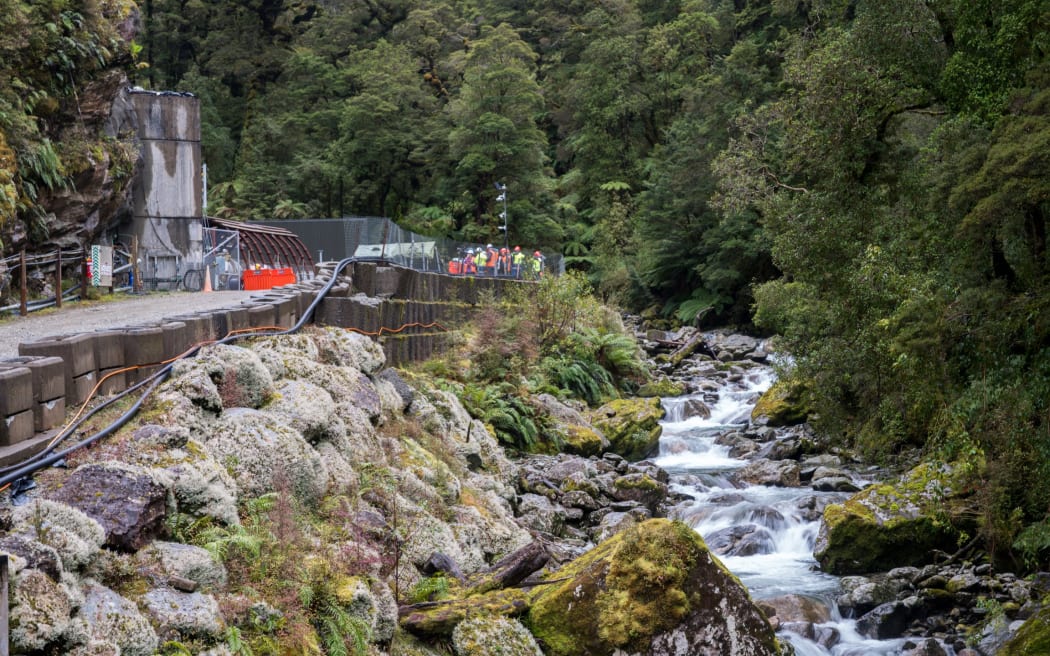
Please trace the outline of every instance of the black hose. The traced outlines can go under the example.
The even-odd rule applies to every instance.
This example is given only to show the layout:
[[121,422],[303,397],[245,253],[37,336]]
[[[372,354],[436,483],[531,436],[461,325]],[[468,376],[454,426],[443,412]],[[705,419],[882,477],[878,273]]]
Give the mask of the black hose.
[[[124,425],[138,412],[144,402],[155,389],[170,375],[175,361],[196,355],[202,346],[197,345],[183,354],[176,360],[165,365],[142,381],[121,392],[97,407],[65,430],[65,434],[51,446],[19,465],[17,469],[0,477],[0,488],[32,474],[61,460],[74,451],[89,445],[111,434]],[[92,415],[116,401],[125,397],[152,381],[139,399],[122,415],[108,426],[65,450],[54,453],[54,449],[80,425]],[[359,258],[351,257],[339,261],[333,271],[331,278],[321,290],[296,323],[288,329],[266,333],[243,333],[228,335],[216,341],[215,344],[224,344],[244,338],[290,334],[301,330],[320,303],[335,285],[342,270]]]

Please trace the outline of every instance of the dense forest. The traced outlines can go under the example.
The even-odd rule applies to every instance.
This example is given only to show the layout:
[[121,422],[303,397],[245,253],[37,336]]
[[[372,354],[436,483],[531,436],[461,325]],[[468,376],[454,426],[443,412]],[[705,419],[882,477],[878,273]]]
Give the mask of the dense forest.
[[964,461],[972,472],[982,533],[995,555],[1036,566],[1050,557],[1050,414],[1050,306],[1047,234],[1050,186],[1050,0],[685,0],[681,1],[343,0],[146,0],[138,6],[140,26],[132,41],[115,28],[135,13],[133,3],[114,0],[0,0],[0,218],[40,224],[37,190],[67,184],[75,152],[51,144],[50,112],[106,67],[119,66],[141,87],[190,91],[201,97],[212,214],[240,219],[382,215],[424,233],[484,242],[500,236],[495,182],[508,185],[511,241],[562,251],[604,297],[659,321],[749,324],[776,336],[792,358],[785,374],[804,388],[820,429],[876,458],[920,447],[930,456]]

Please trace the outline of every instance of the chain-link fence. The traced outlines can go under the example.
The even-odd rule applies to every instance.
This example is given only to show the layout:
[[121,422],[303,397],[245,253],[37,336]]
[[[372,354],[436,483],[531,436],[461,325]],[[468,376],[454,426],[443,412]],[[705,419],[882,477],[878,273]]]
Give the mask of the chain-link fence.
[[[267,220],[265,224],[278,226],[294,232],[307,246],[317,261],[334,261],[349,257],[381,259],[418,270],[448,273],[455,275],[489,275],[507,277],[534,278],[541,272],[564,273],[564,259],[560,254],[544,253],[526,244],[473,244],[449,239],[424,236],[404,229],[389,219],[378,217],[349,217],[338,219]],[[484,263],[479,261],[478,253],[485,253]]]

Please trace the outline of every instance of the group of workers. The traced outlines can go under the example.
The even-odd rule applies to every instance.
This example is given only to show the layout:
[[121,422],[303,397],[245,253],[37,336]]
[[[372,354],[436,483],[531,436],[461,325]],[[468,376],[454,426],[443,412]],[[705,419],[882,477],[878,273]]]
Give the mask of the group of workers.
[[543,275],[545,259],[541,252],[537,249],[530,258],[518,245],[512,251],[505,247],[496,249],[491,243],[484,248],[468,248],[462,258],[449,262],[449,273],[455,274],[499,276],[521,279],[538,279]]

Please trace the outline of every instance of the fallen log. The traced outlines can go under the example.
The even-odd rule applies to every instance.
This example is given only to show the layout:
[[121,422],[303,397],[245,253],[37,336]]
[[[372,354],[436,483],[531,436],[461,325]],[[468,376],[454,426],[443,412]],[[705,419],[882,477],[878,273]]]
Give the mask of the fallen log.
[[546,546],[537,540],[509,554],[496,563],[488,570],[471,581],[466,591],[467,596],[480,594],[494,590],[513,587],[525,580],[528,576],[542,568],[550,560],[550,553]]
[[528,610],[529,604],[524,591],[516,589],[505,589],[461,599],[414,604],[399,607],[399,623],[405,629],[420,637],[448,637],[458,623],[469,617],[480,615],[497,615],[509,617],[520,616]]

